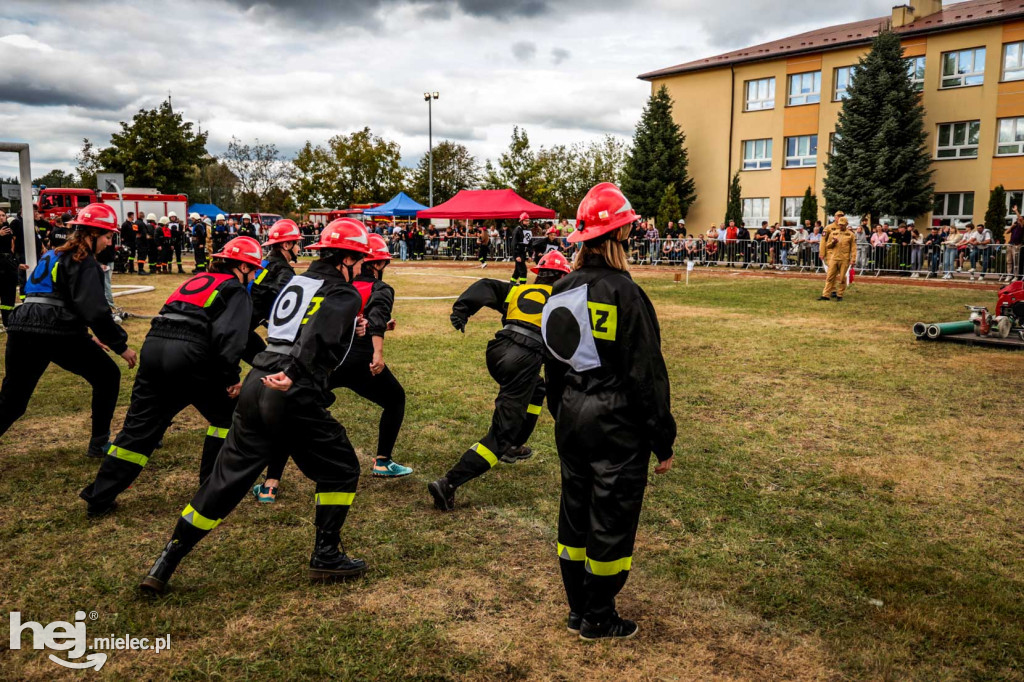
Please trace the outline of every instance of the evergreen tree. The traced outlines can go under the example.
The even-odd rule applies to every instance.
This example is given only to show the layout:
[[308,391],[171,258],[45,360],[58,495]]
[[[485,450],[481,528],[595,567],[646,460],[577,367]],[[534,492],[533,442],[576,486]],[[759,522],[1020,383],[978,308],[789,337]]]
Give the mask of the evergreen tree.
[[669,222],[678,222],[681,216],[681,209],[674,183],[670,183],[666,188],[662,197],[657,214],[656,226],[663,235]]
[[728,226],[730,220],[733,220],[738,227],[741,223],[743,218],[742,203],[742,192],[739,171],[734,176],[730,186],[728,198],[726,216],[723,225]]
[[[111,145],[99,152],[96,167],[109,171],[124,173],[127,186],[153,187],[163,192],[171,193],[182,191],[187,185],[195,167],[202,165],[207,154],[205,147],[207,132],[193,133],[193,124],[184,121],[181,114],[174,112],[168,99],[152,110],[139,110],[130,123],[121,122],[121,131],[111,136]],[[79,161],[82,184],[88,183],[88,173],[81,170],[89,162],[81,160],[87,156],[90,145],[86,139]]]
[[824,194],[829,211],[841,210],[858,215],[916,217],[931,211],[934,188],[932,180],[931,158],[924,123],[924,108],[919,94],[912,86],[898,35],[883,30],[874,40],[870,52],[861,59],[855,71],[836,126],[833,152],[826,163]]
[[685,134],[672,118],[673,102],[666,87],[662,86],[650,97],[635,131],[631,153],[627,157],[620,188],[643,218],[655,215],[667,187],[673,183],[681,213],[684,219],[696,198],[694,180],[688,175],[688,153],[685,146]]
[[994,243],[1002,243],[1004,238],[1005,226],[1005,219],[1008,212],[1006,193],[1003,186],[1000,185],[991,190],[988,207],[984,219],[984,224],[992,233]]
[[800,216],[800,224],[802,225],[809,220],[812,225],[818,220],[818,203],[816,195],[812,191],[811,187],[808,187],[805,193],[802,204]]

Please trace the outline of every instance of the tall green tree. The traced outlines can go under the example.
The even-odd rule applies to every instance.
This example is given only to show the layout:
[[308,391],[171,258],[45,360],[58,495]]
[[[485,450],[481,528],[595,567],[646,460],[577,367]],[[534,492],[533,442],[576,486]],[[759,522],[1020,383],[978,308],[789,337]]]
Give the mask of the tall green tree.
[[912,85],[898,35],[883,30],[874,40],[870,51],[860,61],[855,71],[836,126],[833,152],[826,163],[824,194],[829,211],[841,210],[858,215],[888,215],[900,218],[921,216],[931,210],[934,191],[931,160],[924,123],[925,111],[919,94]]
[[[461,190],[476,188],[480,180],[480,164],[465,145],[445,139],[433,148],[433,196],[435,205],[448,201]],[[411,196],[421,203],[427,204],[429,199],[429,155],[425,153],[413,171],[410,192]]]
[[151,110],[140,110],[131,121],[121,123],[121,131],[112,135],[110,146],[100,151],[97,160],[99,168],[107,171],[124,173],[127,186],[154,187],[164,192],[178,192],[184,190],[195,167],[202,165],[206,154],[207,132],[193,132],[193,124],[183,120],[182,114],[174,112],[168,100]]
[[645,217],[655,216],[665,190],[670,184],[674,185],[682,216],[686,216],[690,207],[696,198],[695,182],[688,174],[688,153],[685,145],[686,137],[680,126],[673,120],[672,113],[673,102],[666,87],[662,86],[650,97],[635,130],[632,149],[626,160],[621,183],[621,188],[639,214]]
[[1004,187],[999,185],[990,192],[988,207],[984,219],[984,223],[987,228],[992,231],[993,237],[993,241],[997,243],[1002,243],[1004,238],[1006,217],[1008,212],[1007,197]]
[[816,194],[812,193],[812,188],[808,187],[805,193],[801,207],[800,220],[802,226],[806,221],[810,221],[812,225],[818,220],[818,203]]
[[100,169],[98,156],[99,152],[88,138],[84,138],[82,147],[80,151],[76,156],[76,171],[78,178],[79,187],[97,189],[96,173]]
[[554,210],[560,216],[572,217],[589,189],[601,182],[619,183],[628,149],[624,142],[608,134],[601,140],[588,143],[575,143],[571,145],[557,145],[549,149],[542,148],[537,154],[541,184],[538,194],[537,203]]
[[666,188],[661,200],[657,214],[656,226],[661,234],[664,235],[669,222],[678,222],[681,216],[681,209],[674,184],[670,183]]
[[492,189],[512,188],[517,194],[530,201],[537,202],[542,198],[538,196],[542,187],[541,168],[536,156],[532,151],[528,135],[525,129],[514,126],[510,143],[507,151],[501,154],[496,165],[489,160],[485,163],[483,188]]
[[740,182],[740,175],[737,171],[734,175],[730,185],[728,196],[726,213],[723,225],[728,226],[729,221],[733,220],[738,227],[741,223],[743,218],[742,197],[742,190]]
[[38,178],[32,180],[33,185],[44,185],[47,187],[63,188],[68,187],[78,187],[76,175],[59,169],[54,169]]
[[350,134],[333,136],[325,146],[314,146],[309,142],[298,152],[292,163],[293,171],[290,186],[291,199],[298,208],[342,208],[354,203],[385,202],[404,187],[408,177],[401,164],[401,150],[398,143],[373,134],[368,126]]
[[[237,189],[246,211],[262,212],[270,209],[269,204],[274,202],[274,209],[283,206],[281,198],[291,176],[292,165],[283,160],[275,144],[261,143],[258,138],[252,143],[244,143],[236,138],[232,137],[222,161],[237,181]],[[275,198],[271,200],[271,193]]]

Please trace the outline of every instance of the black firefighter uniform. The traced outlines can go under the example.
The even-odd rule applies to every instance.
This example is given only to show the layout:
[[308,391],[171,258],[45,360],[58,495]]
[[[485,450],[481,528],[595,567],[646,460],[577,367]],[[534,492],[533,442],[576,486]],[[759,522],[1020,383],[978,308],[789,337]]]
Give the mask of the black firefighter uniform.
[[660,462],[671,458],[677,428],[670,410],[670,385],[660,346],[660,331],[655,311],[646,295],[625,272],[609,268],[598,258],[556,283],[543,315],[543,336],[553,358],[546,366],[549,406],[555,418],[555,437],[561,464],[562,483],[557,550],[570,609],[592,622],[602,622],[614,612],[615,597],[624,585],[632,565],[633,549],[652,451]]
[[538,283],[517,285],[491,279],[483,279],[470,286],[453,305],[452,324],[462,330],[469,318],[484,306],[501,312],[503,327],[488,344],[486,354],[488,372],[500,386],[488,434],[464,453],[459,461],[445,476],[449,484],[456,488],[494,467],[507,451],[525,444],[534,430],[543,405],[545,383],[541,374],[545,353],[540,331],[541,314],[552,290],[551,285]]

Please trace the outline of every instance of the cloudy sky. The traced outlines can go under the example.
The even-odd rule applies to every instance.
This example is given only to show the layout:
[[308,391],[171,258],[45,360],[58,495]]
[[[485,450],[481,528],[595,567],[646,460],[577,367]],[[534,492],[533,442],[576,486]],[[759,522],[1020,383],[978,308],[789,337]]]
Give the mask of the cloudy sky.
[[[840,5],[819,0],[473,0],[188,0],[164,1],[4,0],[0,5],[0,140],[31,143],[34,176],[55,168],[71,169],[83,136],[103,147],[119,123],[141,108],[153,108],[171,91],[175,108],[210,132],[209,149],[216,156],[232,137],[274,143],[289,156],[308,139],[319,144],[335,134],[367,126],[401,144],[405,165],[414,165],[427,148],[426,105],[421,94],[428,90],[442,93],[434,108],[434,139],[450,138],[466,144],[480,159],[496,157],[507,144],[514,124],[525,127],[535,145],[585,141],[607,133],[629,137],[650,89],[637,74],[826,25],[887,14],[894,0],[848,0]],[[0,154],[0,175],[16,175],[16,156]]]

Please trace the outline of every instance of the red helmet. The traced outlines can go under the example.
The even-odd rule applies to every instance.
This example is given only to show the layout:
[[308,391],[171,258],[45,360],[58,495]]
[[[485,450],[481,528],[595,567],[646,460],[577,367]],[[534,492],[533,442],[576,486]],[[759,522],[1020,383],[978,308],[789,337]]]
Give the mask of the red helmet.
[[549,228],[546,232],[547,235],[556,235],[556,236],[560,234],[560,231],[558,227],[554,227]]
[[211,255],[211,258],[219,258],[233,260],[249,264],[255,267],[262,267],[262,251],[260,245],[255,239],[245,236],[241,236],[232,239],[225,244],[220,252]]
[[523,211],[519,217],[519,221],[525,220],[529,220],[529,216],[527,212]]
[[307,247],[309,249],[339,249],[352,251],[364,254],[370,254],[369,235],[364,225],[357,220],[350,218],[339,218],[329,223],[322,231],[318,242]]
[[265,244],[270,245],[298,241],[302,238],[301,231],[295,222],[289,219],[281,219],[274,223],[268,233],[268,238]]
[[577,216],[577,229],[567,238],[571,244],[590,240],[610,232],[639,219],[628,200],[617,186],[612,183],[605,182],[594,186],[586,195],[578,207]]
[[113,208],[105,204],[99,203],[95,203],[87,206],[80,210],[77,215],[70,224],[80,228],[94,228],[119,233],[119,228],[117,215]]
[[552,270],[567,273],[571,273],[571,268],[568,261],[560,251],[553,250],[546,253],[540,260],[536,266],[531,268],[531,272],[537,274],[541,270]]
[[377,234],[368,234],[370,249],[370,253],[366,258],[364,262],[389,262],[393,259],[386,241],[383,237]]

